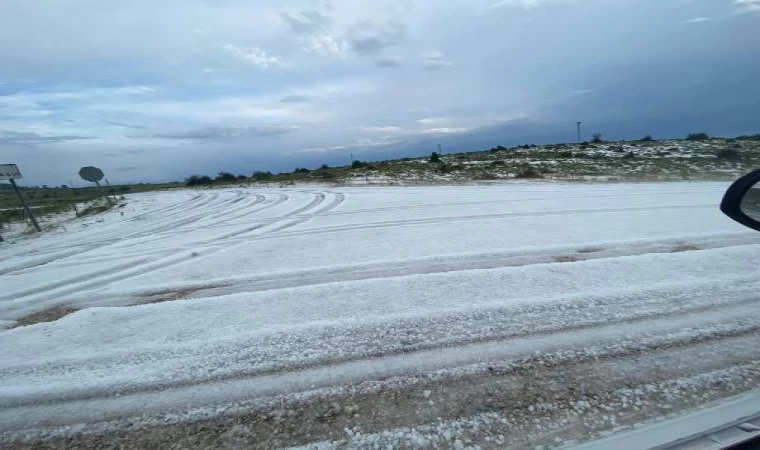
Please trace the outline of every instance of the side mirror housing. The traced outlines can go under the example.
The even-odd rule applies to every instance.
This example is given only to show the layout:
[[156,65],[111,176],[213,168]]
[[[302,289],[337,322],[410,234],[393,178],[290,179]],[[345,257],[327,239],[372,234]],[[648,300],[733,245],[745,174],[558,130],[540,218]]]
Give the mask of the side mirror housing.
[[752,229],[760,231],[760,170],[757,170],[741,177],[730,186],[724,195],[720,208],[722,212],[735,221]]

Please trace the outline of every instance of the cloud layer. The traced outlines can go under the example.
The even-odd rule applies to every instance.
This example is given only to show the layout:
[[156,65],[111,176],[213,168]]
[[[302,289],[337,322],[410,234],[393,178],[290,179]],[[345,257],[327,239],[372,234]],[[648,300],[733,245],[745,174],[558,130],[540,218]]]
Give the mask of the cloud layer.
[[187,0],[113,2],[4,0],[4,9],[16,12],[0,16],[0,138],[5,159],[23,166],[27,183],[64,184],[81,165],[99,164],[114,171],[114,181],[181,179],[188,173],[290,169],[311,164],[346,162],[349,152],[366,159],[435,149],[438,143],[463,150],[527,139],[573,138],[573,124],[579,119],[611,138],[650,133],[665,123],[664,133],[679,134],[687,122],[712,133],[750,132],[749,120],[760,112],[760,38],[760,0],[665,2],[657,0],[455,0],[448,2],[424,0],[260,2]]

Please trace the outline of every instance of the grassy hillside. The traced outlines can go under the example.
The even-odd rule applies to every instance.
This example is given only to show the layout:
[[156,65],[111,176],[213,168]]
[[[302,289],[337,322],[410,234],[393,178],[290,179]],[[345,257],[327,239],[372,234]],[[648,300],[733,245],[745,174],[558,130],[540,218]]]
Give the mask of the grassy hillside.
[[748,138],[725,139],[638,141],[546,145],[542,146],[526,145],[512,148],[498,147],[483,151],[441,155],[437,157],[413,158],[375,162],[355,162],[352,167],[322,168],[314,170],[298,169],[293,173],[269,175],[253,177],[253,181],[271,183],[322,182],[355,184],[459,183],[477,181],[523,179],[542,179],[572,181],[731,180],[744,173],[760,167],[760,137],[755,136]]

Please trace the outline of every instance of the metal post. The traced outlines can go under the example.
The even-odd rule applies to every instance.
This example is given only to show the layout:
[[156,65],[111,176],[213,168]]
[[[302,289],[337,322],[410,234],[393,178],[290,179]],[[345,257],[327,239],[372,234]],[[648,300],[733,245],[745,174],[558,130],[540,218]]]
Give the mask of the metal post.
[[[107,178],[104,178],[105,181],[110,191],[110,183]],[[113,196],[114,201],[117,201],[118,199],[115,192],[114,192],[112,196]]]
[[100,194],[106,198],[110,206],[113,206],[113,203],[110,197],[106,195],[104,195],[102,188],[99,182],[97,181],[95,181],[96,184],[99,190]]
[[38,232],[41,232],[41,229],[33,214],[31,210],[25,201],[21,193],[16,184],[14,179],[9,179],[10,182],[13,188],[29,216],[33,224]]

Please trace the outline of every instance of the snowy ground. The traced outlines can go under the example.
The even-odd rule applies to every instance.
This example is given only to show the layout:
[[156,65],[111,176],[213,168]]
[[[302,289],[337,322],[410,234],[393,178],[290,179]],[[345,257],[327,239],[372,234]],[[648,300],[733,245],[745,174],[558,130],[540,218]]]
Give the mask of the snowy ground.
[[68,223],[65,231],[0,244],[0,442],[44,438],[50,446],[77,446],[77,439],[94,439],[97,445],[140,442],[153,429],[152,439],[189,439],[183,446],[314,445],[318,447],[416,444],[420,446],[557,444],[689,408],[756,388],[760,377],[760,283],[756,262],[760,256],[760,236],[724,218],[717,208],[725,182],[580,185],[528,183],[481,187],[244,189],[192,190],[130,195],[124,209]]

